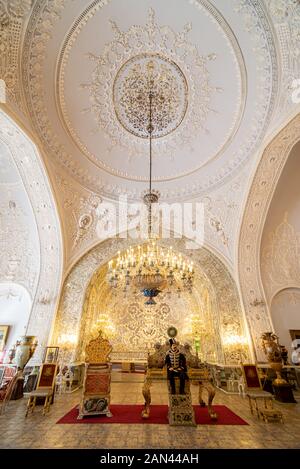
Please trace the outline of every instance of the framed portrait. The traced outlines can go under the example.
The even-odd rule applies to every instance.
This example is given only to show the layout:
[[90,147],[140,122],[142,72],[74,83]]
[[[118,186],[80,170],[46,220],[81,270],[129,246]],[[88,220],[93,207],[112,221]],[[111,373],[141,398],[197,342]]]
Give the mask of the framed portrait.
[[4,348],[6,341],[9,328],[9,326],[7,325],[1,325],[0,328],[0,352],[2,352]]
[[50,347],[46,347],[44,357],[43,363],[57,363],[59,350],[59,347],[55,347],[49,346]]

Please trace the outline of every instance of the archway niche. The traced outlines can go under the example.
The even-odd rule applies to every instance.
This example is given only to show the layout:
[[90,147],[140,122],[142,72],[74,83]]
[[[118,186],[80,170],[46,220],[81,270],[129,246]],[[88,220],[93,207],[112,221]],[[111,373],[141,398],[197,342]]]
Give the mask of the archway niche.
[[[265,362],[266,358],[261,345],[261,335],[265,332],[274,330],[270,309],[270,304],[272,293],[266,285],[261,267],[261,259],[263,232],[265,224],[272,201],[274,195],[289,156],[300,139],[300,113],[287,124],[269,144],[264,151],[255,173],[245,206],[243,219],[240,232],[238,257],[239,280],[244,309],[258,362]],[[289,226],[287,218],[282,217],[283,226],[278,229],[290,237],[294,237]],[[289,262],[285,258],[279,268],[281,276],[283,270],[289,271],[294,263],[285,268]],[[283,246],[287,252],[291,249],[285,242]],[[281,288],[288,287],[290,283],[281,284]],[[285,190],[288,191],[289,181],[285,185]],[[274,260],[267,254],[272,265]],[[278,284],[276,290],[271,289],[274,295],[278,289]],[[299,164],[295,177],[299,174]],[[298,283],[293,282],[293,285],[298,286]]]
[[285,346],[289,353],[289,360],[291,361],[291,356],[294,349],[292,342],[293,340],[291,332],[298,330],[298,334],[300,334],[300,288],[286,288],[276,293],[271,302],[271,314],[275,332],[278,335],[280,344]]
[[36,336],[39,344],[31,363],[40,363],[43,355],[43,349],[47,345],[53,322],[61,282],[62,262],[61,233],[59,220],[54,199],[49,181],[38,148],[24,130],[1,108],[0,113],[0,157],[4,163],[0,169],[0,199],[1,211],[4,215],[1,220],[0,241],[1,252],[0,265],[0,281],[17,283],[26,287],[32,299],[30,313],[27,321],[26,334]]
[[21,336],[25,334],[28,322],[32,304],[32,300],[27,290],[22,286],[15,283],[8,282],[4,283],[0,283],[0,324],[8,326],[8,334],[4,346],[3,353],[4,351],[3,358],[4,362],[8,360],[7,353],[13,346],[19,338]]
[[[80,362],[84,357],[84,349],[87,341],[91,335],[93,325],[100,313],[107,313],[118,330],[115,340],[116,360],[129,354],[134,359],[146,355],[148,347],[156,342],[167,338],[166,331],[168,325],[178,326],[180,339],[184,341],[192,341],[189,321],[192,313],[198,312],[207,323],[207,328],[212,332],[210,342],[205,344],[203,339],[201,354],[204,359],[220,363],[236,363],[239,359],[239,354],[229,343],[228,338],[232,336],[246,337],[247,333],[237,290],[235,283],[227,267],[217,256],[205,247],[197,249],[186,249],[185,239],[176,239],[160,240],[159,244],[163,247],[172,245],[174,250],[193,260],[196,274],[195,288],[196,292],[189,297],[184,295],[176,299],[169,299],[165,293],[159,295],[156,307],[151,311],[150,307],[144,305],[145,298],[140,294],[124,299],[119,291],[114,297],[106,282],[107,263],[119,252],[125,250],[131,245],[138,244],[136,240],[117,238],[113,238],[100,243],[88,252],[75,264],[65,280],[62,290],[52,341],[59,345],[66,332],[70,333],[74,342],[73,359]],[[249,361],[249,347],[247,344],[244,348],[244,358]],[[125,337],[128,341],[122,339],[122,320]]]
[[292,341],[290,330],[300,330],[300,220],[300,187],[299,183],[300,161],[300,141],[298,141],[290,151],[280,176],[269,207],[262,235],[261,248],[261,276],[267,302],[270,307],[271,317],[275,333],[279,336],[280,343],[284,344],[291,354]]

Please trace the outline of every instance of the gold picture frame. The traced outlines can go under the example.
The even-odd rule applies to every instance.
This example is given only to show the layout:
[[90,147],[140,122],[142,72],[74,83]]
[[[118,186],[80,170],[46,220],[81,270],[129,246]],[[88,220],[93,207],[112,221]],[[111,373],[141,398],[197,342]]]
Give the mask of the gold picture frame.
[[0,325],[0,352],[2,352],[4,348],[6,341],[8,333],[9,327],[8,325]]
[[43,363],[57,363],[58,359],[59,349],[59,347],[53,346],[49,346],[45,348]]

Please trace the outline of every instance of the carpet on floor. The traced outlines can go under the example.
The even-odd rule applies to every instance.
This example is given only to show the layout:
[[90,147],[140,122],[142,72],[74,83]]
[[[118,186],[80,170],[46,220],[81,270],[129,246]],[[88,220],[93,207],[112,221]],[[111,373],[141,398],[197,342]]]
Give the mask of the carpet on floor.
[[[77,419],[78,413],[78,406],[73,408],[56,423],[58,424],[111,424],[117,423],[122,424],[168,424],[168,405],[152,405],[149,419],[142,419],[141,414],[144,405],[111,405],[110,409],[113,415],[111,418],[104,415],[94,416],[87,416],[80,420]],[[218,415],[218,421],[213,421],[209,418],[207,407],[203,408],[199,406],[194,406],[196,425],[248,425],[248,423],[242,419],[227,407],[222,405],[214,405],[213,408]]]

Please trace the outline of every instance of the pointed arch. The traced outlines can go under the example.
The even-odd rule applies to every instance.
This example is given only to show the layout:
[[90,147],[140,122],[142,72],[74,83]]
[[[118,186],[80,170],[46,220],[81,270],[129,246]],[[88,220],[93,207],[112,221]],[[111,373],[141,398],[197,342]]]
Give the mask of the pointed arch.
[[[53,322],[61,282],[63,258],[62,253],[62,244],[61,229],[55,202],[45,168],[37,147],[25,131],[0,107],[0,141],[12,158],[29,199],[37,229],[38,237],[39,266],[36,284],[33,289],[32,296],[32,306],[26,332],[28,334],[37,336],[40,345],[35,355],[38,361],[43,349],[47,345]],[[13,229],[10,236],[14,236]],[[27,272],[23,272],[24,277]]]
[[[74,357],[77,361],[82,358],[84,339],[82,332],[85,321],[91,318],[84,318],[85,311],[85,301],[89,294],[89,289],[100,268],[119,252],[125,250],[131,245],[138,244],[139,240],[119,238],[111,238],[101,242],[83,255],[72,268],[69,272],[63,284],[60,301],[53,334],[53,342],[59,344],[61,335],[67,332],[74,336]],[[222,340],[231,334],[245,336],[249,339],[247,328],[245,324],[243,313],[236,284],[230,272],[223,262],[206,247],[192,250],[185,248],[186,239],[177,239],[161,240],[160,245],[172,245],[174,250],[178,251],[187,256],[194,261],[194,265],[200,268],[213,285],[218,303],[215,313],[215,319],[219,324],[219,330]],[[228,363],[236,362],[237,358],[232,356],[232,352],[220,343],[221,360]],[[250,346],[245,349],[246,356],[250,357],[251,351]]]
[[260,338],[262,333],[273,330],[273,325],[262,282],[260,268],[260,250],[262,233],[269,207],[282,171],[289,155],[293,147],[300,138],[300,112],[273,138],[264,151],[253,178],[245,206],[240,232],[238,250],[239,283],[247,321],[254,345],[257,361],[265,361],[265,356],[261,347]]

